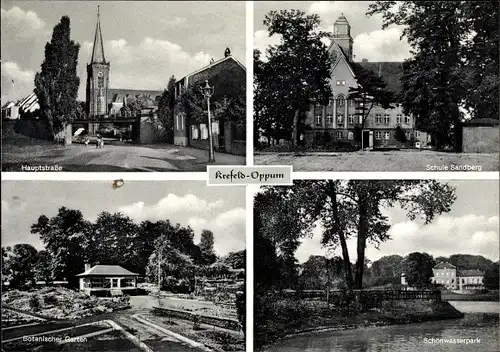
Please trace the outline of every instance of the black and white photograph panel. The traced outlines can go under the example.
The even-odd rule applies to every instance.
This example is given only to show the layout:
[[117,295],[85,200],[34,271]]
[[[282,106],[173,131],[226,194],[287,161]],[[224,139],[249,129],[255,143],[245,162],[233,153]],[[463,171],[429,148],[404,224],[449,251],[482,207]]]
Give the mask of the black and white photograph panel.
[[451,171],[499,171],[499,8],[497,2],[479,1],[378,1],[264,2],[256,1],[254,8],[254,163],[260,165],[293,165],[295,171]]
[[246,104],[245,21],[246,7],[245,2],[115,1],[1,1],[2,50],[1,84],[3,171],[80,171],[85,172],[150,171],[165,172],[176,171],[203,172],[208,164],[225,165],[244,165],[246,150]]
[[218,187],[207,187],[205,181],[129,181],[117,180],[113,182],[101,181],[3,181],[2,187],[2,351],[101,351],[188,352],[205,351],[222,352],[245,351],[246,288],[245,187],[233,187],[222,192]]
[[270,186],[254,189],[254,345],[256,351],[277,352],[425,351],[499,351],[499,180],[300,180],[292,186]]

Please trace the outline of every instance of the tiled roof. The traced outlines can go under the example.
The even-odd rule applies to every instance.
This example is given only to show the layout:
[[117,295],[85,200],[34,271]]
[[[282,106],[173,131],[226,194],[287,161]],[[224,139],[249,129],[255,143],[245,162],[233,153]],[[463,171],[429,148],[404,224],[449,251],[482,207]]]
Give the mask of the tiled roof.
[[385,88],[393,92],[395,96],[401,93],[402,89],[400,81],[401,76],[403,71],[402,62],[358,62],[352,64],[355,71],[358,65],[366,70],[372,71],[375,75],[381,77],[387,85]]
[[453,265],[447,262],[442,262],[438,264],[432,269],[455,269],[457,268]]
[[75,276],[137,276],[140,274],[133,273],[126,269],[120,266],[116,265],[95,265],[95,266],[80,274]]
[[483,276],[484,274],[484,273],[478,270],[460,270],[458,277],[459,276],[463,277],[478,276]]

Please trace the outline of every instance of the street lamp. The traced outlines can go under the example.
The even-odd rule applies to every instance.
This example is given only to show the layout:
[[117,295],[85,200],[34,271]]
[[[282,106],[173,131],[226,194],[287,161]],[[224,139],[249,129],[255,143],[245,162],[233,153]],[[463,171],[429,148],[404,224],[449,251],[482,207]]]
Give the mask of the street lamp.
[[200,90],[203,95],[207,100],[207,104],[208,124],[209,146],[209,161],[207,162],[211,163],[215,162],[214,151],[212,133],[212,125],[210,109],[210,97],[213,95],[214,91],[214,86],[210,87],[208,81],[209,80],[205,80],[205,85],[204,87],[200,87]]

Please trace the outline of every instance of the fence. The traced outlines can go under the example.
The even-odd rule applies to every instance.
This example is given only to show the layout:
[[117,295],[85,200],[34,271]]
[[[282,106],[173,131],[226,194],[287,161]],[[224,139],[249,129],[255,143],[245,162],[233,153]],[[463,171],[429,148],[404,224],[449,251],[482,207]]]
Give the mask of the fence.
[[[374,304],[378,304],[383,301],[406,300],[433,300],[438,302],[441,301],[441,291],[437,290],[419,290],[421,291],[413,290],[354,290],[353,292],[356,299],[361,302],[373,302]],[[326,290],[312,290],[296,291],[289,290],[281,292],[282,297],[304,299],[315,299],[326,300]],[[346,296],[345,292],[336,290],[330,290],[330,300],[333,302],[338,301]]]

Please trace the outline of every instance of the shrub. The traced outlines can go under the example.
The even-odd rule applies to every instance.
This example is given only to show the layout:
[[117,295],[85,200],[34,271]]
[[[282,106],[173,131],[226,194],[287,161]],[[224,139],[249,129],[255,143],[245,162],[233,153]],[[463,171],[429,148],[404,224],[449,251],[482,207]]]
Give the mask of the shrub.
[[58,302],[57,297],[54,295],[48,295],[44,297],[44,302],[49,305],[56,305]]
[[38,295],[32,295],[29,299],[29,305],[32,310],[37,311],[41,308],[40,299]]

